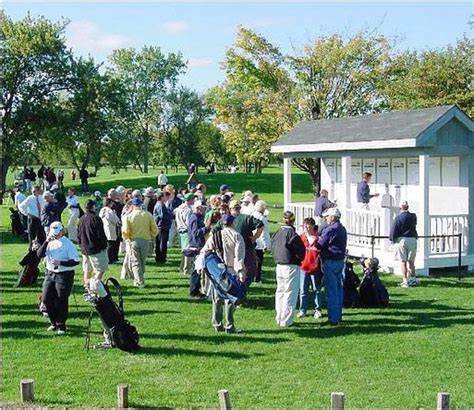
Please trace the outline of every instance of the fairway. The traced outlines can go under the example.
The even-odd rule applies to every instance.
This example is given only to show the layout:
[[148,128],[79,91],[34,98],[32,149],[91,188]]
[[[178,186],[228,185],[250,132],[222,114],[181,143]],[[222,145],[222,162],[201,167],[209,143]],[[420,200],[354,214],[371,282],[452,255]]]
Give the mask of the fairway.
[[[170,252],[168,265],[157,267],[152,258],[147,259],[146,288],[142,290],[133,287],[131,281],[123,281],[126,317],[139,329],[142,349],[135,355],[116,350],[84,351],[84,339],[90,308],[82,299],[81,268],[77,267],[74,292],[78,305],[70,298],[69,333],[62,337],[45,332],[48,324],[35,310],[40,287],[14,289],[19,260],[28,247],[9,233],[8,206],[2,206],[1,286],[2,358],[2,403],[19,402],[19,381],[24,378],[35,379],[35,399],[41,404],[65,407],[113,407],[116,403],[116,384],[130,383],[130,407],[217,407],[217,390],[229,389],[233,407],[239,408],[329,408],[330,393],[340,391],[346,393],[346,405],[351,408],[435,408],[437,392],[450,392],[452,408],[474,407],[474,280],[473,276],[460,280],[450,277],[421,279],[421,287],[404,289],[397,287],[399,278],[383,274],[391,299],[388,309],[344,309],[344,324],[337,328],[327,327],[310,317],[297,320],[297,326],[283,330],[275,326],[274,315],[275,274],[271,254],[266,254],[263,283],[252,285],[247,306],[236,309],[236,324],[244,333],[236,335],[216,334],[210,324],[211,304],[207,301],[189,301],[188,296],[188,278],[178,273],[180,255],[175,247]],[[229,174],[201,175],[210,195],[225,181],[238,196],[245,189],[255,190],[271,207],[270,220],[274,231],[282,211],[282,168],[273,168],[260,175]],[[156,175],[145,177],[134,171],[113,176],[105,169],[98,178],[90,180],[91,189],[104,192],[111,186],[137,187],[156,186]],[[295,201],[312,201],[311,184],[307,174],[293,172],[293,197]],[[94,316],[92,343],[101,341],[100,321]],[[171,174],[168,181],[178,187],[184,183],[185,174]],[[112,265],[106,275],[119,277],[120,266]]]

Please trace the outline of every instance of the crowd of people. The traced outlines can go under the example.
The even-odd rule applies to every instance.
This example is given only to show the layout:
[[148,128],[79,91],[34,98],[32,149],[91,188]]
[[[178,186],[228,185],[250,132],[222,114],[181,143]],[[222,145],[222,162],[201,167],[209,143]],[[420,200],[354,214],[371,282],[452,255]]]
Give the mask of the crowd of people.
[[[341,214],[335,203],[330,201],[326,190],[322,190],[315,203],[314,216],[303,220],[303,232],[299,235],[295,228],[295,215],[289,211],[283,212],[280,229],[270,238],[267,204],[254,192],[247,190],[238,198],[227,184],[220,185],[219,192],[208,196],[206,184],[199,183],[192,188],[187,186],[177,189],[166,180],[163,171],[158,178],[158,188],[133,189],[122,186],[110,188],[103,197],[98,190],[86,200],[82,209],[80,199],[71,187],[65,196],[59,187],[42,192],[42,187],[36,184],[27,198],[18,187],[15,197],[15,203],[22,215],[31,249],[36,243],[39,256],[45,258],[46,272],[41,301],[51,320],[49,329],[63,335],[66,331],[68,300],[74,280],[74,268],[80,261],[76,247],[77,243],[82,257],[83,284],[87,291],[91,278],[102,279],[110,264],[121,264],[121,280],[131,279],[136,288],[146,290],[146,260],[152,256],[158,266],[168,264],[168,248],[178,242],[181,256],[180,272],[189,277],[189,298],[194,299],[209,299],[212,303],[211,324],[217,332],[235,333],[240,331],[234,324],[235,306],[214,289],[211,281],[206,279],[204,257],[211,252],[218,254],[230,274],[235,275],[246,290],[248,299],[251,304],[253,284],[262,281],[264,253],[270,251],[276,265],[275,319],[278,326],[287,327],[294,325],[294,316],[303,317],[308,313],[311,293],[314,306],[313,315],[316,321],[323,317],[321,291],[324,286],[327,303],[327,325],[337,326],[342,322],[343,276],[348,234],[340,221]],[[397,246],[397,254],[402,262],[403,288],[417,284],[414,274],[414,258],[416,254],[416,215],[409,212],[408,202],[401,203],[401,213],[394,221],[390,237]],[[67,208],[68,214],[66,227],[61,224],[61,215]],[[363,199],[372,198],[365,189]],[[190,175],[196,170],[190,169]]]

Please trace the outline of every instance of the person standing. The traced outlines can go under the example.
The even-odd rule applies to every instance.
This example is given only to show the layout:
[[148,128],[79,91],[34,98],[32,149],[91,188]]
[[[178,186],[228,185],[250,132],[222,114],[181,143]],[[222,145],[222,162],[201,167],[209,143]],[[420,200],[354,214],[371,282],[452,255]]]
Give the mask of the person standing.
[[68,191],[68,195],[66,199],[67,206],[69,211],[69,216],[67,224],[67,230],[68,238],[72,241],[76,243],[78,242],[77,233],[77,224],[79,219],[80,209],[79,211],[80,206],[79,199],[74,188],[70,188]]
[[378,197],[379,195],[378,193],[374,194],[370,194],[370,190],[369,185],[372,178],[372,174],[368,172],[363,173],[362,181],[358,182],[357,189],[357,201],[360,208],[361,209],[369,210],[369,203],[371,198]]
[[102,209],[104,202],[103,197],[102,199],[101,192],[99,191],[95,191],[94,194],[94,199],[96,206],[96,213],[99,214],[101,209]]
[[45,235],[48,236],[50,227],[52,223],[56,222],[61,221],[61,215],[63,211],[67,206],[67,202],[60,203],[57,201],[52,193],[47,190],[43,195],[45,205],[42,209],[41,216],[41,223],[45,231]]
[[173,215],[170,209],[165,205],[168,199],[170,194],[166,192],[158,194],[157,202],[153,211],[153,216],[160,233],[156,236],[155,249],[155,260],[158,264],[166,262],[167,254],[167,244],[170,230],[173,219]]
[[193,269],[193,258],[185,255],[184,252],[188,247],[189,243],[188,230],[189,222],[189,218],[192,213],[192,207],[194,203],[195,197],[193,193],[187,193],[184,197],[184,202],[176,209],[175,213],[175,217],[177,229],[180,241],[181,253],[181,258],[180,271],[184,274],[190,275]]
[[326,297],[327,298],[328,322],[331,325],[337,325],[341,323],[342,319],[343,293],[343,280],[344,260],[346,251],[347,239],[347,233],[345,228],[340,222],[341,212],[336,208],[328,208],[324,214],[328,225],[323,230],[316,244],[317,249],[319,249],[322,261],[322,271],[324,276]]
[[321,225],[324,220],[322,216],[325,212],[328,209],[336,205],[328,199],[328,191],[325,189],[321,189],[319,197],[315,198],[314,214],[315,218],[315,222],[321,230],[322,229]]
[[147,256],[149,252],[150,242],[155,240],[158,233],[158,228],[153,217],[149,212],[142,209],[143,201],[139,198],[133,198],[131,201],[132,208],[131,212],[127,213],[123,220],[122,231],[123,240],[130,241],[129,252],[131,270],[134,278],[134,286],[140,288],[145,287],[144,276]]
[[[240,234],[233,227],[234,218],[231,214],[227,214],[222,217],[222,229],[209,237],[201,251],[204,255],[208,252],[213,252],[219,255],[226,266],[227,271],[231,274],[236,275],[243,279],[245,248],[244,240]],[[212,304],[212,315],[211,322],[216,332],[237,333],[241,331],[235,327],[234,321],[235,305],[228,300],[221,297],[213,286],[211,290]],[[219,246],[216,242],[214,235],[221,235],[222,250]],[[226,325],[223,324],[223,313],[225,313]]]
[[22,192],[20,187],[16,186],[14,190],[15,195],[14,196],[14,205],[15,207],[18,211],[20,219],[21,224],[23,228],[24,233],[26,233],[28,228],[28,226],[27,215],[26,215],[21,212],[19,207],[22,202],[26,199],[26,197]]
[[107,238],[107,250],[108,260],[109,264],[113,264],[115,255],[118,251],[118,231],[120,224],[120,220],[119,218],[112,208],[113,206],[113,200],[107,196],[104,201],[104,205],[99,212],[99,217],[103,220],[104,231]]
[[40,187],[44,190],[45,190],[44,184],[46,167],[45,168],[44,164],[41,164],[41,165],[37,172],[38,179],[38,183]]
[[263,265],[264,255],[265,251],[271,247],[271,239],[270,235],[269,230],[268,220],[266,216],[267,210],[266,204],[263,200],[258,200],[254,206],[254,211],[252,216],[263,223],[263,229],[262,233],[258,239],[257,237],[255,250],[257,258],[257,268],[255,278],[255,282],[261,282],[262,269]]
[[288,327],[293,325],[293,313],[296,307],[298,296],[300,273],[299,266],[305,255],[305,247],[300,237],[296,232],[294,226],[295,217],[292,212],[286,211],[283,215],[284,224],[274,235],[272,239],[272,248],[273,258],[276,264],[276,270],[277,288],[275,294],[276,324],[281,327]]
[[152,214],[157,201],[156,199],[155,190],[151,187],[149,187],[145,189],[143,203],[143,208]]
[[46,237],[45,232],[41,224],[41,214],[46,202],[41,195],[41,188],[35,185],[32,189],[32,194],[27,197],[24,201],[19,204],[19,209],[21,213],[27,217],[27,227],[30,250],[34,239],[41,244],[45,241]]
[[83,262],[84,286],[87,287],[92,276],[96,279],[102,280],[104,272],[108,269],[107,241],[102,220],[96,213],[95,203],[92,199],[88,199],[85,205],[86,213],[79,219],[78,230],[78,240],[82,254]]
[[81,181],[81,189],[82,193],[88,193],[89,191],[89,187],[88,183],[89,173],[85,166],[86,165],[83,165],[80,170],[79,173],[79,177]]
[[314,303],[315,307],[314,314],[314,318],[318,319],[322,317],[321,308],[321,302],[320,298],[322,279],[322,274],[319,259],[319,252],[316,247],[316,244],[319,236],[314,218],[306,218],[303,220],[304,232],[300,235],[306,250],[305,257],[300,266],[300,310],[297,317],[305,317],[307,310],[309,292],[309,288],[311,287],[314,295]]
[[392,223],[389,238],[391,242],[395,244],[395,255],[397,259],[401,261],[401,271],[403,279],[400,286],[404,288],[418,286],[419,284],[416,278],[415,267],[415,260],[417,248],[417,240],[418,236],[416,228],[417,222],[416,214],[409,211],[409,205],[407,201],[402,201],[400,205],[400,213],[397,215]]
[[158,185],[162,191],[164,189],[168,182],[168,178],[167,177],[164,173],[164,170],[161,170],[159,175],[158,176]]
[[59,335],[64,335],[66,332],[66,323],[68,316],[68,300],[71,293],[74,281],[74,266],[79,264],[80,258],[74,245],[69,239],[64,236],[64,232],[62,224],[58,221],[51,223],[47,240],[43,244],[38,250],[37,254],[39,258],[45,258],[46,272],[42,290],[42,301],[46,306],[50,323],[47,331],[55,331]]

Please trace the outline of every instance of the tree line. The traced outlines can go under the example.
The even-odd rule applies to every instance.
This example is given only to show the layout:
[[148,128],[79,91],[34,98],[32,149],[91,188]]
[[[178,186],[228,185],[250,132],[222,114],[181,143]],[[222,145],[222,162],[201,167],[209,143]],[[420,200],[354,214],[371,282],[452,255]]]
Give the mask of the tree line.
[[[138,167],[146,173],[151,165],[176,168],[194,162],[197,166],[213,161],[222,169],[234,161],[257,172],[270,162],[277,160],[270,153],[270,145],[300,121],[358,115],[393,109],[409,109],[456,103],[470,115],[474,114],[473,64],[474,46],[472,38],[466,35],[447,48],[418,51],[398,50],[395,41],[379,34],[360,32],[350,36],[335,34],[311,39],[288,55],[257,32],[240,27],[234,44],[227,50],[223,63],[225,81],[201,94],[179,84],[179,78],[186,70],[187,62],[180,52],[166,54],[157,46],[147,46],[139,50],[128,48],[114,50],[108,58],[108,64],[98,64],[91,58],[78,57],[67,47],[64,35],[68,20],[53,22],[43,17],[34,18],[30,16],[16,22],[2,13],[0,25],[2,76],[1,191],[5,190],[6,175],[10,167],[30,163],[49,162],[98,168],[107,164],[116,171],[130,165]],[[296,166],[310,174],[315,192],[319,190],[319,158],[295,159]]]

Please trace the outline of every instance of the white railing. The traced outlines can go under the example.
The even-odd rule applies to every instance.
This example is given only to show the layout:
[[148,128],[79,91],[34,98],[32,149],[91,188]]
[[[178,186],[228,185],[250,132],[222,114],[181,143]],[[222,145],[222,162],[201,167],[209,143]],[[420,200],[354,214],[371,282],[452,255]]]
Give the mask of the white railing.
[[[357,246],[372,247],[372,240],[371,236],[382,236],[387,234],[382,227],[384,225],[384,220],[385,214],[384,210],[347,209],[344,216],[343,221],[344,224],[348,233],[348,244]],[[381,249],[382,239],[376,238],[374,240],[374,248]]]
[[303,230],[303,221],[305,218],[312,217],[314,218],[314,204],[304,203],[291,203],[287,205],[287,210],[288,210],[294,213],[296,218],[295,222],[295,226],[298,233],[301,233]]
[[[464,253],[468,250],[468,215],[465,214],[461,215],[430,215],[430,235],[453,235],[462,234],[461,245],[461,252]],[[459,239],[456,235],[450,237],[430,238],[430,253],[435,255],[442,254],[449,254],[458,253],[459,247]]]

